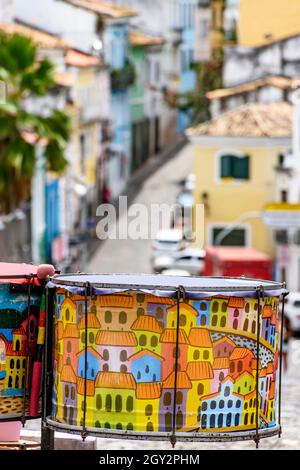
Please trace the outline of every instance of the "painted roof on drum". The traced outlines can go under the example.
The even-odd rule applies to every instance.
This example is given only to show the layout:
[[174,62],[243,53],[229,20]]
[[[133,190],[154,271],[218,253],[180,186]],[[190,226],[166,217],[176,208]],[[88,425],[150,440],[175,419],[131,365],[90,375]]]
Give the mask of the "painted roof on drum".
[[22,326],[18,328],[13,330],[12,333],[13,334],[22,335],[26,335],[26,332],[23,326]]
[[154,317],[149,315],[141,315],[141,316],[137,318],[134,322],[131,327],[132,330],[143,331],[149,331],[151,332],[160,334],[163,330],[163,328],[162,328]]
[[269,362],[267,365],[267,369],[266,373],[268,374],[272,374],[274,370],[274,367],[272,362]]
[[154,303],[171,305],[175,303],[176,302],[174,299],[165,297],[161,297],[149,294],[147,294],[146,297],[146,301],[150,303]]
[[[176,343],[176,328],[170,328],[164,330],[160,338],[160,342],[163,343]],[[184,330],[183,329],[179,329],[179,335],[178,340],[179,344],[188,344],[189,342],[186,334]]]
[[214,375],[210,362],[206,361],[203,361],[199,362],[189,362],[187,365],[187,373],[190,380],[202,380],[211,379],[215,376]]
[[131,373],[109,372],[98,372],[96,379],[95,387],[98,388],[127,389],[136,389],[136,383],[134,377]]
[[[251,366],[252,370],[256,370],[257,366],[257,359],[255,358],[253,358],[251,362]],[[259,359],[258,368],[260,370],[262,369],[262,365],[260,360]]]
[[61,376],[61,382],[77,383],[77,378],[75,373],[71,365],[64,365],[62,369]]
[[219,357],[215,359],[213,363],[213,369],[228,369],[229,367],[229,358],[227,357]]
[[273,312],[272,306],[270,305],[265,305],[263,308],[262,318],[272,318]]
[[[31,274],[36,275],[38,267],[34,265],[22,263],[4,263],[0,262],[0,276],[7,276],[6,280],[0,278],[0,283],[6,283],[23,284],[28,282],[28,279],[26,279],[26,276],[30,276]],[[37,278],[35,278],[35,283],[39,286],[39,282]],[[21,276],[18,278],[14,278],[14,276]]]
[[64,330],[63,337],[66,338],[79,338],[79,332],[77,326],[78,325],[72,324],[67,324]]
[[254,356],[252,352],[252,351],[247,348],[235,348],[232,352],[230,356],[230,360],[241,359],[245,358],[247,355],[251,355],[253,358]]
[[[94,396],[95,392],[95,382],[96,381],[87,379],[86,382],[86,395],[92,397]],[[81,395],[84,395],[85,391],[85,379],[83,378],[77,377],[77,393]]]
[[[177,372],[177,389],[190,389],[192,388],[192,384],[186,372],[182,371],[178,371],[180,372]],[[166,389],[170,389],[174,388],[175,382],[175,372],[173,371],[166,379],[163,384],[163,388]]]
[[230,297],[228,304],[228,307],[231,308],[244,308],[244,302],[245,304],[244,298],[234,297]]
[[107,295],[99,296],[98,298],[99,306],[102,307],[116,307],[129,308],[133,308],[134,300],[132,295],[120,295],[110,294],[112,295]]
[[[87,349],[87,353],[88,352],[92,354],[98,358],[99,359],[103,359],[103,358],[93,347],[89,346]],[[81,356],[79,355],[85,354],[85,348],[83,349],[76,354],[76,356]]]
[[161,361],[162,361],[166,360],[161,356],[147,349],[144,349],[134,354],[128,358],[128,361],[130,361],[138,359],[145,356],[145,355],[149,355]]
[[[90,328],[94,328],[98,329],[101,328],[100,322],[99,321],[95,313],[88,313],[87,319],[87,323],[88,329]],[[85,329],[85,315],[83,315],[78,325],[78,328],[81,329]]]
[[132,346],[132,347],[137,345],[137,340],[135,336],[132,332],[116,331],[99,331],[96,336],[96,344],[99,345],[122,346]]
[[269,399],[274,399],[275,395],[275,381],[272,381],[269,394]]
[[152,382],[148,383],[137,383],[136,386],[136,398],[139,399],[155,399],[160,398],[162,389],[162,384],[159,382]]
[[230,338],[226,337],[222,337],[217,340],[213,342],[213,345],[214,347],[220,344],[226,343],[233,346],[234,347],[236,347],[236,345]]
[[210,335],[208,330],[203,328],[191,328],[188,339],[189,339],[190,344],[195,347],[204,347],[208,348],[212,347],[212,343]]

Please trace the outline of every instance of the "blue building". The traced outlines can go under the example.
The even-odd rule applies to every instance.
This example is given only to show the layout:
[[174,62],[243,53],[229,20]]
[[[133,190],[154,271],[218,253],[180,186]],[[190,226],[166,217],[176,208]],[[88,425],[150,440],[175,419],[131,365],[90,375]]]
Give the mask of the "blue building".
[[234,380],[228,376],[221,383],[219,392],[203,397],[201,403],[199,414],[199,418],[201,429],[210,429],[220,428],[218,429],[234,426],[238,426],[242,424],[243,404],[243,396],[233,392],[234,384]]
[[161,362],[163,358],[156,354],[148,350],[145,349],[128,358],[131,362],[131,371],[137,383],[142,382],[160,382],[161,378]]
[[[89,380],[95,380],[98,373],[100,369],[100,363],[101,355],[95,350],[91,347],[87,347],[87,369],[86,378]],[[78,358],[78,377],[85,378],[85,350],[82,350],[77,354]]]
[[193,301],[193,307],[196,309],[198,313],[196,322],[197,326],[205,326],[209,325],[210,321],[210,300],[206,300],[202,299],[204,300],[197,300]]

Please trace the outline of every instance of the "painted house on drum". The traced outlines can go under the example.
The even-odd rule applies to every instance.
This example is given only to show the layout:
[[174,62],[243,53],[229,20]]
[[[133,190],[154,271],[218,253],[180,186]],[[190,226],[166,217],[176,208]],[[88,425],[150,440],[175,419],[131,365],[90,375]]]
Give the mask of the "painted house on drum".
[[[177,307],[175,299],[158,297],[140,292],[127,292],[91,297],[88,301],[87,325],[84,313],[84,297],[62,290],[58,290],[56,308],[54,366],[57,385],[53,393],[53,409],[56,420],[69,426],[85,426],[92,428],[150,432],[155,431],[168,432],[172,431],[174,398],[176,393],[175,421],[177,431],[219,431],[255,429],[257,404],[259,413],[259,426],[263,428],[275,426],[275,418],[277,399],[275,388],[278,359],[278,298],[266,298],[261,302],[260,329],[261,335],[259,362],[256,358],[257,323],[253,323],[258,316],[258,301],[244,297],[242,302],[237,302],[237,298],[222,296],[191,300],[181,303],[178,336],[178,362],[176,366],[176,317]],[[256,392],[256,376],[258,372],[258,388]],[[176,392],[175,377],[177,369]]]

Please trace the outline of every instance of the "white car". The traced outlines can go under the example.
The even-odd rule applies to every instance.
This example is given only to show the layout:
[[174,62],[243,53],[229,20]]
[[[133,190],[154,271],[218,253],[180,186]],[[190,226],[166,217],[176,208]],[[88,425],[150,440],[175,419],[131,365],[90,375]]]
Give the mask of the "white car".
[[186,178],[184,182],[184,190],[190,191],[193,192],[195,188],[196,184],[196,175],[192,173],[191,172]]
[[192,275],[199,275],[203,272],[204,268],[205,258],[205,251],[201,249],[195,248],[187,248],[179,252],[174,253],[167,255],[163,255],[159,256],[154,259],[152,264],[154,272],[160,272],[166,269],[182,269],[188,272]]
[[180,229],[166,229],[160,231],[157,235],[156,239],[152,242],[152,255],[151,260],[159,256],[172,254],[177,252],[185,248],[187,244],[183,237],[183,231]]
[[285,300],[285,314],[288,318],[290,321],[291,327],[293,334],[293,335],[300,336],[300,292],[291,292]]
[[179,276],[179,277],[183,276],[185,277],[190,276],[190,273],[188,271],[181,269],[166,269],[162,271],[161,270],[161,274],[165,275],[174,276]]

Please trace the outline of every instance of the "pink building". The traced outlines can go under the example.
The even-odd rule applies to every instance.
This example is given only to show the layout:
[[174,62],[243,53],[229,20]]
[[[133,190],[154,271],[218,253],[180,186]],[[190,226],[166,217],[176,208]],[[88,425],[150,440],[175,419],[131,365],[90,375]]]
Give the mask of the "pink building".
[[233,297],[229,298],[228,307],[229,311],[228,316],[228,324],[229,328],[236,330],[242,330],[243,328],[243,324],[244,308],[245,302],[243,298]]
[[236,346],[236,345],[230,338],[226,337],[223,337],[213,342],[213,352],[214,358],[216,358],[221,357],[219,358],[229,357]]
[[228,376],[229,370],[229,358],[227,357],[217,357],[214,361],[213,365],[213,369],[214,377],[211,381],[211,393],[214,393],[219,391],[220,384],[224,379],[224,378]]

